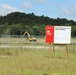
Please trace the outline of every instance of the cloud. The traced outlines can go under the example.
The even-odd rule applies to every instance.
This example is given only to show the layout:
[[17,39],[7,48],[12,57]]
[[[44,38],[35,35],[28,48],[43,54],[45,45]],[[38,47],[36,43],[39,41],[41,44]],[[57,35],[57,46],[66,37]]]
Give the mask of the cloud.
[[76,17],[76,5],[74,5],[67,7],[63,7],[62,10],[65,15],[74,16],[75,15]]
[[27,9],[31,9],[32,7],[31,3],[29,2],[24,2],[23,4],[23,8]]
[[36,0],[36,3],[41,4],[49,4],[49,2],[45,0]]
[[0,15],[4,15],[2,16],[9,14],[7,13],[18,11],[22,12],[23,11],[19,10],[18,9],[7,4],[0,4]]
[[68,14],[70,14],[69,10],[67,8],[63,7],[62,9],[63,13],[67,15]]
[[60,14],[64,17],[68,17],[68,19],[70,19],[71,21],[71,19],[75,21],[76,21],[76,4],[70,4],[72,5],[65,6],[61,8],[61,10],[62,14]]

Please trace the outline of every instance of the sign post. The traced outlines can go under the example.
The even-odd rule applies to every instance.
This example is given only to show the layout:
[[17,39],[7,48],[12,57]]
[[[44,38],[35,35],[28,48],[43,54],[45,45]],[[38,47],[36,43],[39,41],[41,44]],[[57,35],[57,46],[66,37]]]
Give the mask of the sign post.
[[50,59],[51,47],[51,43],[49,43],[49,56],[48,56]]
[[65,43],[65,47],[64,54],[65,56],[63,57],[67,57],[68,55],[67,43],[66,45]]

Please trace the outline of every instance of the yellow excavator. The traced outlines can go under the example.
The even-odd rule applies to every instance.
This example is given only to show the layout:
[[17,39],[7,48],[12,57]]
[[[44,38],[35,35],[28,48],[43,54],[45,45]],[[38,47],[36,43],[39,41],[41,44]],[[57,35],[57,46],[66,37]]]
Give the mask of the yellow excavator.
[[29,33],[26,31],[25,33],[24,31],[23,38],[26,34],[27,38],[26,40],[29,40],[31,42],[36,42],[37,40],[37,38],[31,38]]

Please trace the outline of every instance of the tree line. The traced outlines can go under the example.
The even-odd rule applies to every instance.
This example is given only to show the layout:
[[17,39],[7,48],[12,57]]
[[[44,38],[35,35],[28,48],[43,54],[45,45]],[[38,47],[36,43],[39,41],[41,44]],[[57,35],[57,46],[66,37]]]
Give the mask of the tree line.
[[0,35],[4,34],[9,35],[21,35],[26,31],[27,31],[32,35],[41,36],[45,35],[45,27],[48,25],[63,26],[72,26],[72,36],[75,37],[76,35],[76,22],[72,20],[68,20],[65,18],[59,18],[59,17],[55,19],[54,18],[50,18],[47,16],[41,15],[43,16],[38,16],[33,13],[25,14],[27,13],[17,12],[13,12],[9,14],[8,14],[5,16],[0,16]]

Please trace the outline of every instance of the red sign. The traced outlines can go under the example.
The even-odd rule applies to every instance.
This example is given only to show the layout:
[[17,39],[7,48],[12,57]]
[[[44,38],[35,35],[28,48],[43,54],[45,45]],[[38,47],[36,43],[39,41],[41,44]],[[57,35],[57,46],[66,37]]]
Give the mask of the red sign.
[[46,42],[49,43],[54,43],[54,26],[46,26]]

